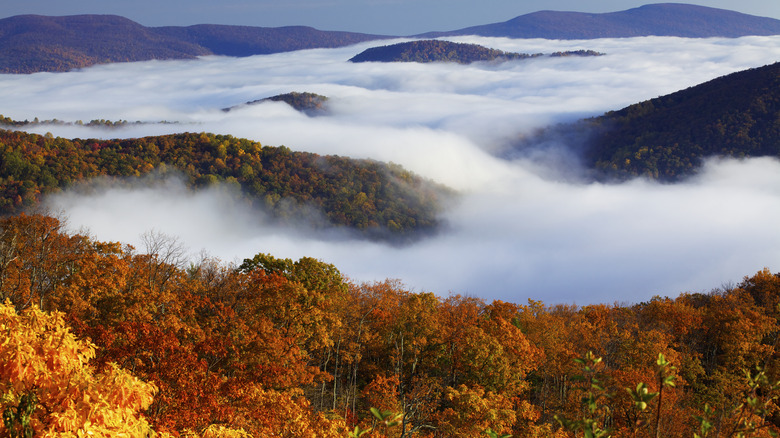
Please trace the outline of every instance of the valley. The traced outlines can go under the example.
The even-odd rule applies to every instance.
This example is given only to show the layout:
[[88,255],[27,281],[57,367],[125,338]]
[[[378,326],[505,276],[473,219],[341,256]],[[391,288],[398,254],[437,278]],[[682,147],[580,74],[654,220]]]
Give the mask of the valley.
[[[461,30],[401,36],[318,30],[307,26],[268,27],[201,24],[151,27],[117,15],[19,16],[0,19],[0,384],[1,436],[100,436],[220,438],[311,437],[335,438],[576,437],[771,436],[780,431],[778,334],[780,326],[780,242],[780,35],[779,20],[695,5],[660,4],[607,13],[541,11]],[[248,11],[251,5],[228,2],[218,8]],[[295,3],[296,12],[333,11]],[[276,2],[266,14],[292,6]]]

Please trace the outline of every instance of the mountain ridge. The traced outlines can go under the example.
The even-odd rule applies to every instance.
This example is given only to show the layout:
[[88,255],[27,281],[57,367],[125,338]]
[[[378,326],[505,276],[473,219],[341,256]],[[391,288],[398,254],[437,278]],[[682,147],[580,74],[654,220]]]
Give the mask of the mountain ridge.
[[239,57],[316,48],[332,48],[350,45],[370,40],[389,38],[388,36],[338,31],[323,31],[306,26],[260,27],[205,24],[184,27],[169,26],[153,28],[158,34],[175,37],[204,48],[216,55],[235,56]]
[[[64,71],[102,63],[157,59],[189,59],[208,54],[205,50],[187,42],[156,34],[138,23],[120,16],[108,15],[82,15],[59,17],[50,17],[38,15],[23,15],[0,20],[0,73],[28,73],[40,71]],[[88,34],[93,38],[83,38]]]
[[[187,26],[146,27],[129,19],[114,15],[78,15],[55,17],[40,15],[20,15],[0,19],[0,73],[25,73],[66,71],[103,63],[171,59],[190,59],[207,55],[244,56],[277,53],[304,49],[341,47],[362,42],[394,38],[398,36],[320,30],[305,26],[263,27],[202,24]],[[610,37],[630,37],[654,35],[698,38],[707,37],[736,37],[750,35],[780,35],[780,20],[722,9],[678,3],[658,3],[617,12],[595,13],[541,11],[519,16],[505,22],[482,25],[446,32],[429,32],[412,37],[427,38],[466,35],[518,38],[586,39]]]
[[293,26],[274,28],[215,25],[197,25],[185,27],[147,27],[126,18],[114,15],[77,15],[57,17],[38,15],[20,15],[0,20],[0,73],[61,72],[105,63],[173,59],[189,59],[209,55],[244,56],[284,52],[304,49],[341,47],[369,40],[384,39],[388,36],[331,31],[323,31],[303,26]]
[[780,35],[780,20],[741,13],[729,10],[681,3],[656,3],[622,11],[603,13],[592,13],[544,10],[519,16],[504,22],[469,27],[451,31],[423,33],[415,36],[428,38],[450,36],[474,35],[492,37],[566,39],[620,38],[644,36],[674,36],[694,38],[719,37],[738,37],[752,35]]

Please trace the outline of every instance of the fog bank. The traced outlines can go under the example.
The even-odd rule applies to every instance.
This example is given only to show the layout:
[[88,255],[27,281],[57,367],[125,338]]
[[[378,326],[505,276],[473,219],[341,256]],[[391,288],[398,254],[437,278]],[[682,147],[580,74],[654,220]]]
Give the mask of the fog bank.
[[[99,119],[173,123],[130,124],[122,128],[102,129],[71,125],[34,126],[29,130],[72,138],[134,137],[187,131],[229,134],[298,150],[396,162],[417,173],[460,190],[463,199],[445,215],[447,230],[434,237],[400,248],[349,239],[336,240],[269,224],[259,212],[248,211],[224,192],[189,193],[174,182],[131,190],[115,188],[89,194],[66,193],[51,200],[51,205],[66,212],[74,228],[86,225],[97,238],[138,244],[142,233],[152,229],[179,236],[194,254],[202,249],[229,262],[264,252],[284,257],[312,256],[334,264],[355,281],[398,278],[414,290],[465,294],[522,303],[529,297],[551,303],[633,302],[686,291],[700,291],[736,282],[762,268],[780,269],[780,163],[770,159],[710,161],[696,178],[678,185],[662,185],[640,180],[615,185],[583,182],[564,177],[577,169],[549,169],[527,160],[505,161],[492,153],[521,136],[552,123],[574,121],[688,87],[725,74],[780,60],[780,36],[696,40],[658,37],[580,41],[516,40],[469,37],[454,39],[504,50],[532,53],[587,49],[608,53],[601,57],[540,58],[496,64],[352,64],[345,61],[371,44],[244,58],[209,57],[192,61],[170,61],[104,65],[66,74],[0,75],[0,114],[16,119],[58,119],[70,122]],[[308,117],[281,103],[263,103],[223,113],[222,108],[290,91],[308,91],[330,97],[327,116]]]

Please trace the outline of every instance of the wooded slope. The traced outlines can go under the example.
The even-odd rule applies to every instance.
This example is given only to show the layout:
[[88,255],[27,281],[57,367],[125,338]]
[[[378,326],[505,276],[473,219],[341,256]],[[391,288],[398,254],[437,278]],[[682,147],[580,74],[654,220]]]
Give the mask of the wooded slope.
[[639,103],[585,122],[594,128],[596,133],[587,145],[586,160],[588,164],[610,175],[621,177],[642,175],[669,181],[676,180],[696,172],[704,158],[714,156],[735,157],[780,156],[780,62],[770,65],[735,73],[671,94]]
[[[414,175],[398,166],[370,160],[359,160],[292,151],[285,147],[270,147],[248,140],[212,134],[181,134],[123,140],[68,139],[49,137],[15,131],[0,130],[0,214],[11,214],[36,206],[43,196],[97,177],[134,178],[146,175],[182,175],[188,187],[199,188],[219,185],[240,191],[247,203],[272,213],[278,220],[318,227],[333,226],[357,230],[366,237],[394,240],[420,237],[435,230],[440,225],[438,217],[447,199],[454,194],[450,190]],[[311,218],[312,210],[321,215],[321,219]]]

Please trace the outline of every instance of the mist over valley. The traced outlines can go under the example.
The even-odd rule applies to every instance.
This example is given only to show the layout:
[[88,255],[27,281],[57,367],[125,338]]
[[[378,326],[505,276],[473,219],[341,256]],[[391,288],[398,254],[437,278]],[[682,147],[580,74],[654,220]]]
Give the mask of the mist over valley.
[[[546,57],[493,63],[351,63],[347,61],[367,48],[410,39],[360,43],[352,46],[243,57],[207,56],[191,60],[152,61],[101,65],[70,72],[0,75],[0,92],[4,97],[0,114],[15,120],[61,120],[67,123],[26,125],[18,129],[68,138],[130,138],[188,132],[223,134],[299,151],[393,163],[458,192],[457,200],[440,213],[440,232],[404,245],[393,245],[339,232],[325,233],[268,223],[265,212],[251,209],[224,190],[189,191],[173,179],[147,186],[106,186],[88,193],[71,189],[47,199],[46,206],[65,215],[74,231],[85,226],[96,238],[140,245],[140,236],[149,229],[180,237],[194,256],[203,250],[227,262],[238,262],[259,252],[297,259],[308,255],[333,264],[352,280],[369,281],[398,278],[414,290],[462,294],[521,303],[530,298],[550,303],[638,302],[659,295],[708,290],[737,280],[780,259],[780,238],[774,225],[780,221],[780,162],[775,158],[711,159],[693,176],[671,185],[637,177],[620,182],[594,182],[580,164],[579,151],[564,137],[529,146],[529,153],[509,158],[503,152],[541,129],[590,117],[700,84],[720,76],[777,62],[780,57],[780,36],[757,37],[689,39],[672,37],[566,40],[453,37],[447,39],[521,54],[592,50],[606,55],[595,57]],[[313,117],[282,102],[244,103],[292,92],[309,93],[327,97],[327,112]],[[76,123],[96,119],[131,121],[111,128]]]

